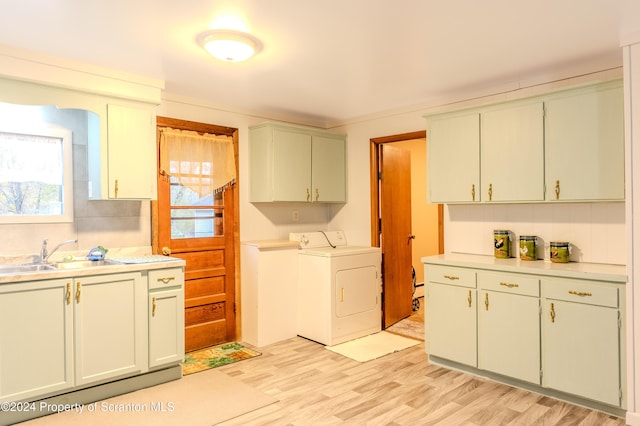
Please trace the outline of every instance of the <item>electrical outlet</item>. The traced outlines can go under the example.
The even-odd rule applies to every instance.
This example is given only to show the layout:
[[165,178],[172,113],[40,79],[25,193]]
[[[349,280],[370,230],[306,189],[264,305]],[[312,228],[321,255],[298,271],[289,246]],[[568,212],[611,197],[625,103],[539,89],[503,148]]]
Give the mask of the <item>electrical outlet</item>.
[[297,210],[293,210],[292,213],[292,219],[294,222],[298,222],[299,220],[299,211]]

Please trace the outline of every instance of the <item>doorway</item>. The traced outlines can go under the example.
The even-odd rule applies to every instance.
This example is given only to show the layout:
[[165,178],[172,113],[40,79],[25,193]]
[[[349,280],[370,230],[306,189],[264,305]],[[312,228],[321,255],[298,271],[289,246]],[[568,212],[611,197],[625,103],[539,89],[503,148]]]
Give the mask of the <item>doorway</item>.
[[[428,204],[426,200],[426,131],[418,131],[409,133],[370,139],[371,223],[371,245],[382,248],[383,294],[383,313],[382,324],[384,329],[410,315],[416,306],[413,302],[413,297],[418,293],[413,285],[416,280],[419,285],[424,282],[423,270],[420,257],[444,253],[443,206]],[[412,276],[415,269],[415,281]]]
[[[157,117],[158,163],[158,200],[152,204],[153,253],[168,254],[185,260],[185,352],[191,351],[236,340],[236,289],[239,254],[239,213],[237,172],[238,166],[237,129],[164,117]],[[224,164],[232,177],[220,178],[215,171],[221,169]]]

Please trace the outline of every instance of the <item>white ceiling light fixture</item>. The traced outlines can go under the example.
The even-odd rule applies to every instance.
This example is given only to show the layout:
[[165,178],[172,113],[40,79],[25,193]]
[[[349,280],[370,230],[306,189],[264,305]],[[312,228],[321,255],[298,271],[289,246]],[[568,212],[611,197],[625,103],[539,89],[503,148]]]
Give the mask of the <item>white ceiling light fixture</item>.
[[198,37],[199,44],[213,56],[225,62],[239,62],[244,61],[259,53],[262,48],[262,43],[255,37],[245,32],[233,30],[213,30],[202,33]]

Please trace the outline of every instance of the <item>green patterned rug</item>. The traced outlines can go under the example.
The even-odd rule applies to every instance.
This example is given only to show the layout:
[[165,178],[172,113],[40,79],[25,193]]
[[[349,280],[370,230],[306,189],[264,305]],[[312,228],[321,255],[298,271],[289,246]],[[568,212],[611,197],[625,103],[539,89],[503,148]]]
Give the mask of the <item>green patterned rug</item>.
[[182,369],[183,375],[186,375],[229,364],[239,361],[252,358],[261,355],[261,353],[245,347],[240,343],[232,342],[187,353],[182,364]]

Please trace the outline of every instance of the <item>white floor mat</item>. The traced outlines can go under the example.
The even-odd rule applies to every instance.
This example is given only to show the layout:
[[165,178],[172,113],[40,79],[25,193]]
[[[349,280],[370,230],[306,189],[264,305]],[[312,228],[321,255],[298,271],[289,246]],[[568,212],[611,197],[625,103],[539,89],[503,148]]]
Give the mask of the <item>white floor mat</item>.
[[381,357],[385,355],[403,350],[421,343],[419,340],[408,338],[384,331],[333,346],[325,346],[325,348],[332,351],[360,362],[364,362]]

